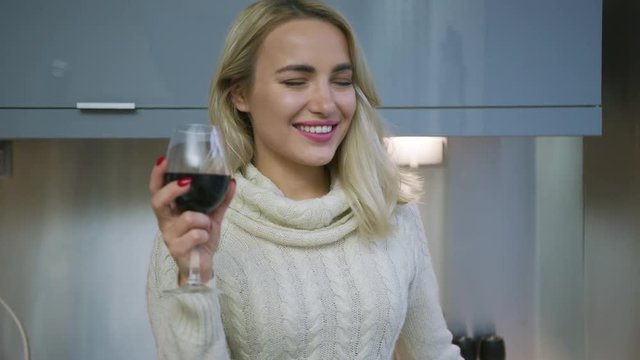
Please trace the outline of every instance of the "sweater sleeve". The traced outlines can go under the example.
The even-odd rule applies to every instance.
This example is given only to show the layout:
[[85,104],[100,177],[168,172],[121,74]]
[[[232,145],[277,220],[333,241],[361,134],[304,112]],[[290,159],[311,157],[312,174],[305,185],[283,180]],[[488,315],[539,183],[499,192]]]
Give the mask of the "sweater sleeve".
[[177,265],[170,255],[161,235],[159,233],[155,239],[153,251],[149,267],[146,292],[147,296],[147,309],[156,345],[158,359],[229,359],[229,355],[220,314],[220,306],[215,280],[211,280],[208,284],[213,291],[209,293],[199,294],[164,295],[163,290],[175,288],[177,284]]
[[396,359],[405,360],[427,359],[432,360],[462,360],[458,347],[452,344],[452,336],[447,327],[440,304],[438,286],[427,245],[425,232],[417,207],[413,205],[408,205],[406,220],[409,228],[407,236],[411,238],[415,264],[415,273],[409,289],[407,314],[396,347]]

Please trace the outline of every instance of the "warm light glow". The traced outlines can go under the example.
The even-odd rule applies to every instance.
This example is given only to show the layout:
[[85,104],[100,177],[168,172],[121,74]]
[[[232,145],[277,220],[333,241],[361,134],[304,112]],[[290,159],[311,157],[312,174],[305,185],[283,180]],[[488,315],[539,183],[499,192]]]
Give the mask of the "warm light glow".
[[440,137],[391,137],[385,139],[387,144],[388,150],[393,160],[398,164],[402,166],[408,166],[415,168],[421,165],[435,165],[443,163],[444,148],[446,143],[446,138]]

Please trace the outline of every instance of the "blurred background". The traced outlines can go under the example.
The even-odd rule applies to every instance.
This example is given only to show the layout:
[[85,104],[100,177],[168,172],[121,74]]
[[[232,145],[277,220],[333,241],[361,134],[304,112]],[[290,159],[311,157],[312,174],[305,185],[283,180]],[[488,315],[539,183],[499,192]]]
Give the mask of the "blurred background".
[[[393,134],[445,137],[441,161],[414,169],[425,179],[425,196],[420,204],[449,327],[454,334],[477,337],[494,333],[504,337],[508,359],[636,359],[640,353],[640,225],[640,22],[640,3],[620,0],[473,1],[452,2],[417,1],[331,1],[353,21],[385,104],[381,109]],[[145,307],[145,280],[156,223],[149,205],[147,180],[155,159],[164,153],[171,130],[180,122],[206,122],[206,92],[222,37],[233,17],[249,1],[218,4],[196,0],[188,9],[167,1],[66,1],[44,2],[38,7],[13,0],[0,2],[0,42],[5,50],[0,60],[0,266],[0,297],[9,305],[28,333],[32,359],[154,359],[155,351]],[[10,315],[0,307],[0,359],[22,359],[19,333]],[[78,109],[77,102],[135,102],[135,110]]]

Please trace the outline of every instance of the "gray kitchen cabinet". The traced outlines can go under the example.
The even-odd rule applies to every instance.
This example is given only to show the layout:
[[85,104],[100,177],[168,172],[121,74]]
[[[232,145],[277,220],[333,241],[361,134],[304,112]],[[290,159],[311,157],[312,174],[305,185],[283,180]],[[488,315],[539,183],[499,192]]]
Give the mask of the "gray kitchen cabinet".
[[473,0],[455,1],[433,0],[333,0],[332,4],[341,9],[352,22],[372,70],[385,107],[454,107],[595,105],[601,103],[600,87],[601,57],[601,0]]
[[434,0],[404,0],[398,1],[376,0],[332,0],[332,4],[341,9],[352,22],[375,78],[382,101],[382,114],[389,121],[392,130],[399,135],[595,135],[601,132],[601,56],[602,0],[470,0],[456,1]]
[[[383,102],[381,111],[394,135],[594,135],[600,133],[601,4],[602,0],[471,0],[455,1],[433,0],[328,0],[346,15],[353,25],[365,53]],[[164,0],[65,0],[7,0],[0,3],[0,42],[3,48],[0,67],[0,138],[167,137],[172,127],[181,122],[205,122],[208,89],[224,36],[233,18],[251,0],[235,1],[193,0],[185,4]],[[76,109],[77,102],[116,102],[135,103],[136,111],[81,111]]]
[[191,0],[187,3],[165,0],[4,0],[1,5],[0,40],[4,51],[0,61],[0,107],[74,109],[77,102],[134,102],[137,108],[206,108],[208,88],[216,63],[218,50],[222,45],[223,37],[234,16],[248,1],[229,1]]
[[[178,123],[207,121],[207,98],[210,81],[216,65],[218,52],[232,19],[249,1],[226,2],[194,0],[184,4],[167,0],[29,0],[5,0],[0,5],[0,43],[3,49],[0,66],[0,138],[155,138],[168,136]],[[75,105],[82,102],[105,103],[134,103],[136,110],[78,110]]]

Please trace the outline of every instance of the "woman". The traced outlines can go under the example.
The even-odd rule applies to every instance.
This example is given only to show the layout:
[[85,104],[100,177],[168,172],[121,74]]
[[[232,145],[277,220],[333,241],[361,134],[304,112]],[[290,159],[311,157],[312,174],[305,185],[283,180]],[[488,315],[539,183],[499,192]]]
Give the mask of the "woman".
[[[383,145],[381,123],[374,108],[379,103],[367,67],[357,48],[353,32],[347,21],[335,10],[311,0],[261,0],[244,10],[231,27],[212,86],[210,109],[212,121],[222,129],[235,178],[225,202],[210,216],[193,212],[175,213],[172,208],[173,199],[189,190],[189,178],[162,186],[166,163],[161,157],[151,173],[152,202],[160,229],[150,267],[148,283],[148,308],[160,358],[201,359],[391,359],[396,353],[407,359],[459,359],[459,350],[453,345],[439,306],[437,286],[417,209],[408,202],[417,199],[415,182],[391,163]],[[192,294],[164,298],[161,291],[185,282],[190,248],[201,244],[201,274],[214,290],[212,294]]]

